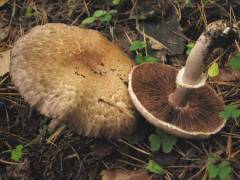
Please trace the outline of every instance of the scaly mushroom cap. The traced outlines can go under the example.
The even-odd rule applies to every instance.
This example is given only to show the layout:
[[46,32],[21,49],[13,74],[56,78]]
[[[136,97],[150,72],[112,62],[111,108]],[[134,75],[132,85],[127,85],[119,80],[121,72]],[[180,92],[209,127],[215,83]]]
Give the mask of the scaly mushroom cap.
[[172,134],[183,137],[190,138],[205,138],[219,131],[224,125],[225,121],[220,118],[218,114],[223,110],[223,101],[215,92],[212,88],[206,85],[198,89],[193,89],[188,98],[188,104],[184,107],[175,107],[168,102],[168,98],[169,94],[173,93],[176,88],[176,80],[177,70],[170,66],[158,63],[145,63],[135,67],[130,74],[129,79],[129,91],[131,99],[138,110],[150,123]]
[[88,30],[62,24],[46,24],[48,25],[34,27],[32,30],[17,41],[12,49],[10,71],[12,80],[18,89],[20,93],[29,104],[37,109],[44,115],[61,121],[78,132],[88,136],[104,136],[108,137],[131,133],[134,129],[136,125],[135,110],[128,95],[126,83],[129,74],[134,64],[132,60],[127,57],[124,52],[113,43],[109,41],[98,32],[94,30]]

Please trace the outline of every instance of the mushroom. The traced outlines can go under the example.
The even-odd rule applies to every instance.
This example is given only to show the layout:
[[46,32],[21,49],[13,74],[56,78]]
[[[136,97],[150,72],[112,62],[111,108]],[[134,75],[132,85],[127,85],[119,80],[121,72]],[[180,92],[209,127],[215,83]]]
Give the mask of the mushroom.
[[41,26],[37,26],[32,29],[15,43],[11,55],[10,74],[13,82],[23,97],[31,106],[36,108],[40,113],[53,119],[49,126],[54,127],[58,126],[63,123],[77,132],[86,136],[101,137],[109,137],[132,133],[137,125],[136,110],[129,97],[127,87],[128,75],[135,63],[116,45],[108,40],[97,31],[93,30],[82,29],[75,26],[70,26],[58,23],[52,23]]
[[180,137],[191,138],[206,138],[213,134],[217,133],[225,125],[225,121],[219,117],[219,112],[223,110],[224,105],[223,100],[211,87],[206,84],[207,75],[203,73],[203,72],[209,63],[208,58],[212,50],[217,47],[221,47],[223,48],[231,44],[234,40],[237,34],[235,28],[225,21],[219,20],[208,25],[197,41],[194,47],[191,51],[187,59],[186,64],[180,71],[171,66],[158,63],[146,63],[134,67],[129,76],[129,93],[132,100],[138,111],[151,123],[157,127],[169,133]]

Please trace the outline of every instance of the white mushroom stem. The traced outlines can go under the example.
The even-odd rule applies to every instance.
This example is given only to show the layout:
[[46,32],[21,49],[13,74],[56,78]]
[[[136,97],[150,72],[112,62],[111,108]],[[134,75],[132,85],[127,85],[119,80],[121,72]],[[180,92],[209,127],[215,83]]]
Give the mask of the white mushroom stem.
[[205,85],[205,82],[207,78],[203,73],[205,68],[207,67],[210,62],[207,62],[207,59],[214,48],[219,47],[224,47],[230,45],[234,40],[236,36],[236,31],[232,27],[228,27],[227,23],[223,21],[215,21],[207,26],[206,31],[202,33],[202,34],[197,41],[195,45],[191,51],[188,57],[184,69],[180,70],[176,78],[177,88],[174,93],[170,94],[168,99],[170,103],[176,107],[182,107],[187,105],[187,98],[193,89],[199,88]]
[[210,44],[211,46],[212,40],[210,37],[205,35],[205,33],[203,33],[197,41],[195,45],[191,51],[187,59],[184,69],[182,69],[178,75],[177,82],[178,87],[175,91],[175,92],[169,95],[169,102],[175,106],[185,106],[186,104],[187,98],[192,88],[190,87],[196,88],[193,86],[198,86],[199,82],[204,82],[200,84],[203,85],[205,84],[205,75],[202,75],[203,72],[205,67],[204,61],[206,61],[206,57],[208,57],[210,52],[209,49]]
[[200,36],[200,37],[197,41],[191,52],[188,57],[185,66],[185,70],[182,78],[184,83],[191,85],[195,85],[197,81],[198,82],[201,81],[200,79],[205,68],[205,66],[206,58],[209,57],[210,52],[209,48],[212,43],[212,38],[209,38],[211,37],[205,35],[205,33]]

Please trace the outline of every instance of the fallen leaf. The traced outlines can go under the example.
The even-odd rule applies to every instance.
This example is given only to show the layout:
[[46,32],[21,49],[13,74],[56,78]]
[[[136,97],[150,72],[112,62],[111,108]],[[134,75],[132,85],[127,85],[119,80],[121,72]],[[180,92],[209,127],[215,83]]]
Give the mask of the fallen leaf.
[[0,52],[0,76],[2,76],[9,71],[10,57],[10,51],[12,50],[5,50],[7,51]]
[[0,7],[6,4],[9,0],[0,0]]
[[[172,55],[183,54],[185,47],[187,38],[185,36],[182,32],[178,17],[175,10],[173,6],[169,0],[146,0],[142,1],[138,1],[136,12],[137,12],[134,18],[138,20],[136,25],[137,29],[145,38],[149,40],[152,48],[156,50],[160,50],[167,49],[167,54]],[[132,18],[134,17],[129,17]]]
[[114,170],[102,170],[100,174],[102,176],[102,180],[149,180],[151,179],[148,175],[147,171],[145,169],[133,170],[127,170],[118,169]]

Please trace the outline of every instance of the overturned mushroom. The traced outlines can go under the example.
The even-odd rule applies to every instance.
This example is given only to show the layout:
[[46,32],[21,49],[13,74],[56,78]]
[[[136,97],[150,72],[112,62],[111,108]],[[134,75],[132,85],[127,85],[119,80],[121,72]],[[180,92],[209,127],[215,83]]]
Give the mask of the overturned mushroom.
[[89,136],[118,136],[133,132],[136,126],[136,114],[135,109],[129,97],[126,84],[128,75],[134,64],[123,51],[96,31],[83,29],[73,26],[69,26],[62,24],[45,24],[47,25],[34,27],[31,31],[18,40],[13,47],[11,56],[10,73],[13,82],[18,89],[20,93],[29,104],[37,109],[44,115],[56,119],[51,125],[56,126],[63,123],[80,133]]
[[206,29],[197,41],[188,58],[185,66],[178,73],[176,69],[170,66],[157,63],[146,63],[135,67],[129,75],[129,91],[131,99],[138,110],[149,122],[167,132],[181,137],[192,138],[206,138],[213,134],[217,133],[224,125],[225,121],[220,118],[218,114],[223,110],[223,101],[221,97],[217,95],[215,91],[209,86],[205,84],[207,77],[203,72],[209,62],[207,62],[209,55],[214,48],[219,47],[225,47],[233,42],[236,36],[236,31],[229,23],[222,21],[216,21],[208,25]]

